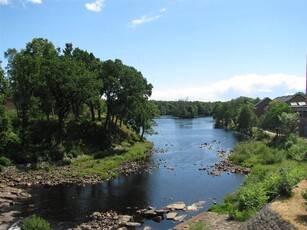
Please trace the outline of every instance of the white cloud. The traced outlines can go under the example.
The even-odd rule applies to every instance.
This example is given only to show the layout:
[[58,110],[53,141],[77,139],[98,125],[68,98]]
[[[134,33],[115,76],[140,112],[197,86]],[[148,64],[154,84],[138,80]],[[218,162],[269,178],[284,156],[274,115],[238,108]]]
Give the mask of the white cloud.
[[42,0],[27,0],[27,2],[30,2],[34,4],[41,4],[42,2]]
[[149,17],[145,15],[141,17],[142,18],[132,20],[130,24],[128,25],[133,28],[134,28],[139,25],[144,24],[158,19],[162,16],[159,15],[151,17]]
[[8,5],[9,4],[9,0],[0,0],[0,5]]
[[132,20],[129,24],[128,26],[132,28],[136,28],[134,27],[147,23],[157,20],[162,17],[162,13],[163,13],[168,9],[164,8],[162,8],[158,11],[155,11],[154,16],[153,13],[148,14],[141,17],[137,19]]
[[195,87],[179,89],[157,90],[154,89],[152,98],[158,100],[176,100],[187,97],[191,100],[212,101],[222,100],[225,99],[229,100],[235,97],[242,96],[247,96],[256,97],[262,95],[266,95],[270,93],[275,93],[275,96],[281,96],[287,92],[291,91],[295,93],[296,92],[301,91],[305,89],[305,78],[292,75],[280,74],[282,73],[274,74],[270,74],[264,75],[253,73],[249,74],[239,75],[233,77],[229,79],[216,82],[210,85]]
[[90,3],[86,3],[85,6],[88,10],[96,12],[100,12],[102,9],[104,5],[104,1],[106,0],[97,0],[94,2]]

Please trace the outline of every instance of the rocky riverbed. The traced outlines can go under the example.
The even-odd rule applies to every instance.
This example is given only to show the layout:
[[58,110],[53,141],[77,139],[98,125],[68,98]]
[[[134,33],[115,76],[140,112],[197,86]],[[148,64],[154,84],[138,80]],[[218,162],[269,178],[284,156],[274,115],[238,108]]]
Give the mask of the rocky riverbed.
[[[34,166],[31,164],[5,167],[0,174],[0,184],[6,184],[11,187],[22,186],[29,187],[33,185],[39,185],[52,186],[60,184],[76,184],[80,185],[93,184],[100,183],[105,181],[98,175],[94,174],[82,177],[78,176],[77,170],[70,166],[58,166],[50,168],[47,163],[42,163]],[[145,161],[138,161],[136,162],[126,162],[117,168],[106,172],[110,177],[106,180],[112,179],[114,174],[120,174],[127,175],[137,173],[141,173],[145,171],[151,170],[154,166],[150,165]]]
[[19,213],[15,209],[16,206],[25,199],[29,198],[30,194],[27,193],[25,189],[17,188],[6,185],[8,184],[0,183],[0,230],[3,230],[8,229],[9,225],[13,222],[15,217],[14,216]]

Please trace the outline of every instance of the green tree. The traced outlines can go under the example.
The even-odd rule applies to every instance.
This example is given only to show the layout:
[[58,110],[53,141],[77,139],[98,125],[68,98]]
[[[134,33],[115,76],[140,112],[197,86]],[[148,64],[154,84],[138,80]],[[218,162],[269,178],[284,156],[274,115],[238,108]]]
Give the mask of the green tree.
[[[82,82],[83,86],[83,91],[87,94],[85,99],[85,103],[87,104],[90,109],[92,120],[93,122],[95,119],[95,109],[97,110],[99,115],[100,115],[101,108],[100,99],[100,88],[104,86],[103,85],[102,79],[98,79],[101,72],[102,66],[102,62],[92,54],[78,48],[74,48],[72,52],[72,59],[77,62],[83,64],[87,71],[87,74],[83,76]],[[68,49],[72,49],[72,44],[68,45],[65,46],[70,48]]]
[[252,135],[252,128],[257,125],[257,117],[254,111],[251,107],[250,105],[247,105],[243,106],[238,116],[237,123],[237,129],[241,132],[250,135]]
[[262,127],[265,129],[276,131],[277,135],[277,137],[280,133],[282,126],[282,124],[279,118],[279,116],[283,113],[293,113],[293,111],[289,105],[285,103],[276,101],[271,101],[266,112],[264,115],[262,123]]
[[[10,127],[10,120],[8,116],[8,112],[6,107],[5,104],[5,100],[8,95],[9,91],[9,86],[8,81],[5,77],[3,69],[2,69],[0,65],[0,133],[8,131]],[[2,144],[4,143],[0,143],[0,147]],[[1,61],[0,63],[1,65]]]
[[104,96],[106,100],[107,113],[105,123],[105,128],[108,129],[110,128],[111,121],[114,117],[116,113],[117,108],[117,104],[118,94],[121,86],[120,85],[120,81],[119,77],[124,65],[123,64],[121,60],[117,59],[115,61],[109,60],[103,62],[102,69],[100,76],[103,82],[103,86],[101,88],[101,96]]
[[292,133],[297,133],[298,126],[299,120],[299,114],[297,113],[290,113],[282,112],[282,114],[280,115],[278,115],[278,117],[280,124],[280,133],[286,136],[287,136]]

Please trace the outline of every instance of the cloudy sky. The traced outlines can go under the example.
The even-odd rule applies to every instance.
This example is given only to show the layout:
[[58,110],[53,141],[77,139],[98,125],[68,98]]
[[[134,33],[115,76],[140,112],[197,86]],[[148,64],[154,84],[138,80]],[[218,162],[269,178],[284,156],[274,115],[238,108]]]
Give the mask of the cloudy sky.
[[307,44],[307,0],[0,0],[0,60],[4,60],[3,53],[9,48],[21,49],[34,38],[41,37],[49,39],[55,46],[64,48],[65,43],[71,42],[76,47],[92,52],[102,60],[120,58],[126,65],[135,66],[154,87],[152,99],[173,100],[183,99],[208,101],[227,100],[241,96],[258,97],[262,98],[268,96],[272,98],[305,90],[305,79]]

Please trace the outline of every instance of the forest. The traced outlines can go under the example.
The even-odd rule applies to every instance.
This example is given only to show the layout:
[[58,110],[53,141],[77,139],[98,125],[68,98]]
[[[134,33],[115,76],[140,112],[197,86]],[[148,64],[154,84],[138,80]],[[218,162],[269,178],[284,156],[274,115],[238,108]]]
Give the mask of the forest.
[[192,118],[208,116],[212,116],[213,112],[213,108],[215,107],[216,102],[207,102],[195,101],[191,101],[180,99],[177,101],[153,101],[153,103],[157,106],[160,115],[168,115],[179,118]]
[[[142,140],[145,131],[150,128],[152,119],[156,114],[157,110],[154,104],[147,99],[151,96],[153,86],[143,77],[142,73],[133,67],[125,65],[120,59],[102,61],[93,54],[67,43],[63,49],[55,47],[53,43],[46,39],[40,38],[35,38],[19,51],[14,48],[8,49],[5,53],[7,64],[6,68],[0,70],[0,156],[8,158],[14,163],[35,162],[50,160],[59,161],[68,155],[77,155],[81,151],[90,152],[111,148],[115,144],[123,140],[132,141]],[[7,98],[13,98],[16,110],[9,111],[5,106]]]

